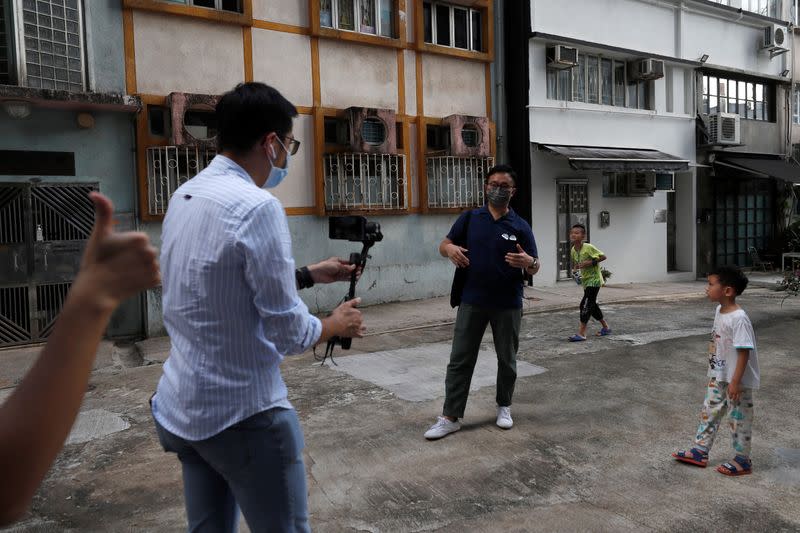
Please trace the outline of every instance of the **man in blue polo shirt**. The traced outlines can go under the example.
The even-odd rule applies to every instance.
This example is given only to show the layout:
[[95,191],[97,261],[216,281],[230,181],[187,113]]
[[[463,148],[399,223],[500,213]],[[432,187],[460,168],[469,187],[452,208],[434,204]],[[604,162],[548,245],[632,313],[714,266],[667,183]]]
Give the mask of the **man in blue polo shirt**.
[[535,274],[539,271],[538,255],[534,237],[530,225],[516,214],[508,205],[515,192],[516,174],[509,165],[497,165],[489,170],[485,183],[486,204],[482,207],[461,214],[439,247],[440,254],[448,258],[459,268],[467,268],[467,277],[456,319],[450,361],[447,368],[445,401],[442,414],[425,434],[426,439],[438,439],[462,428],[459,420],[464,414],[471,381],[481,342],[487,325],[491,324],[498,365],[496,401],[497,405],[497,425],[506,430],[513,426],[510,410],[516,378],[516,360],[522,311],[522,300],[524,273]]

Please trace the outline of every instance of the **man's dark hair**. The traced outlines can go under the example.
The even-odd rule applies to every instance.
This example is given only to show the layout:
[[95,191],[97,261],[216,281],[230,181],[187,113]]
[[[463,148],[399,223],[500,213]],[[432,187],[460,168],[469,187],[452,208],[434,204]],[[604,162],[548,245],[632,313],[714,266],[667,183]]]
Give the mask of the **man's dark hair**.
[[264,135],[275,131],[282,138],[292,129],[292,120],[298,113],[294,105],[272,87],[260,82],[249,82],[240,84],[230,91],[222,95],[216,107],[216,116],[218,128],[217,142],[219,151],[247,152]]
[[578,228],[580,228],[583,232],[585,236],[586,233],[586,229],[585,225],[578,223],[571,225],[571,229]]
[[507,173],[512,179],[514,186],[516,186],[517,178],[517,174],[510,165],[503,164],[499,164],[490,168],[487,173],[485,179],[485,183],[487,183],[492,175],[500,173]]
[[742,294],[746,288],[749,280],[739,267],[732,266],[720,266],[708,273],[710,275],[715,275],[718,277],[720,284],[724,287],[730,287],[734,289],[737,296]]

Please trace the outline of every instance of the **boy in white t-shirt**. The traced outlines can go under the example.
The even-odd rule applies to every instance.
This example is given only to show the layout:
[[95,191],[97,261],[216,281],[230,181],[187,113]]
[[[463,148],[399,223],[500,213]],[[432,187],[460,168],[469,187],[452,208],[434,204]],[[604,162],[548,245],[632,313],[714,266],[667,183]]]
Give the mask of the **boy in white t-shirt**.
[[720,424],[728,410],[732,436],[732,445],[736,453],[734,459],[719,466],[716,471],[729,476],[745,475],[753,472],[750,457],[753,416],[753,390],[758,388],[760,380],[755,335],[749,318],[743,309],[735,302],[735,298],[743,292],[749,280],[737,267],[720,267],[708,275],[707,297],[712,301],[718,302],[709,350],[709,381],[693,448],[671,454],[676,460],[702,467],[707,467],[709,452]]

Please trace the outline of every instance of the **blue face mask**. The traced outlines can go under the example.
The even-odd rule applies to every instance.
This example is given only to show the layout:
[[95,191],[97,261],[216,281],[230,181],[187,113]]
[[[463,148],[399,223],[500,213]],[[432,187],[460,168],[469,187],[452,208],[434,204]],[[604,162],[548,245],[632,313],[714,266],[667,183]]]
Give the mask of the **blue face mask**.
[[287,177],[291,155],[282,142],[278,140],[279,143],[286,153],[286,162],[284,167],[280,168],[276,166],[276,159],[274,160],[270,157],[271,168],[267,179],[263,187],[268,189],[276,187]]

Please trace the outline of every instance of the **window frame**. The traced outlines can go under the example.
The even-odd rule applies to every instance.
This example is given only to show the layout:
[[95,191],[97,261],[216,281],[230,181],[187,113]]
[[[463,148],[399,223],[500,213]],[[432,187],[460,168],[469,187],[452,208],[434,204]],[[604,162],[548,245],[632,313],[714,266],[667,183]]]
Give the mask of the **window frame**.
[[[730,7],[738,8],[744,11],[775,19],[780,18],[779,8],[780,4],[780,0],[740,0],[737,4],[739,5],[730,5],[732,4],[731,0],[709,0],[712,2]],[[754,6],[750,4],[756,4]]]
[[246,27],[253,25],[252,6],[252,0],[239,0],[242,7],[242,12],[236,12],[192,5],[185,2],[180,2],[169,0],[122,0],[123,9],[136,9],[177,15]]
[[[27,38],[24,30],[25,26],[23,0],[9,0],[3,5],[11,11],[6,15],[8,31],[9,72],[10,80],[14,86],[45,90],[53,90],[66,91],[72,93],[80,93],[89,91],[89,67],[87,59],[85,14],[84,0],[76,0],[77,22],[76,20],[78,41],[77,45],[69,43],[67,26],[69,22],[65,17],[64,42],[59,44],[53,36],[49,39],[39,38],[37,48],[42,41],[50,42],[52,46],[50,55],[55,59],[52,65],[45,65],[41,59],[35,64],[39,69],[48,68],[56,69],[55,58],[64,58],[68,66],[71,59],[80,59],[80,89],[66,88],[56,86],[59,81],[55,79],[55,75],[51,78],[42,75],[34,76],[41,79],[53,79],[54,87],[33,86],[29,83],[28,58],[25,42]],[[79,58],[70,58],[68,51],[70,46],[78,48]],[[66,67],[68,79],[62,82],[70,86],[78,83],[69,81],[70,67]],[[55,45],[62,45],[65,50],[64,54],[56,54]],[[51,27],[49,32],[53,33],[56,29]],[[37,22],[37,36],[40,27]],[[37,8],[36,15],[40,15]]]
[[[423,30],[423,42],[428,45],[437,46],[467,52],[485,53],[488,44],[484,42],[483,30],[484,16],[482,10],[460,5],[456,5],[437,1],[424,1],[421,5],[423,26],[427,23],[426,16],[430,14],[431,41],[426,40]],[[460,47],[455,45],[455,10],[466,12],[467,48]],[[440,44],[437,25],[438,20],[438,7],[444,7],[448,9],[449,33],[448,44]],[[475,15],[478,15],[478,33],[480,37],[480,49],[475,49]],[[424,10],[426,5],[430,7],[429,11]]]
[[188,7],[191,7],[207,9],[224,12],[226,13],[243,14],[245,9],[244,0],[235,0],[239,3],[240,10],[236,11],[228,10],[221,7],[224,0],[214,0],[215,7],[211,7],[195,4],[196,0],[162,0],[167,2],[179,5],[184,5]]
[[[578,65],[567,69],[559,69],[548,66],[545,73],[546,87],[546,98],[551,100],[577,102],[600,106],[643,110],[652,111],[652,99],[650,95],[653,80],[628,80],[628,60],[596,54],[583,52],[578,50]],[[604,103],[604,96],[603,67],[604,63],[610,62],[610,76],[607,86],[609,90],[608,99],[609,103]],[[619,103],[618,68],[622,66],[622,103]],[[576,80],[581,78],[578,72],[582,72],[582,95],[578,96],[576,89]],[[590,75],[590,63],[592,59],[596,61],[596,77]],[[636,85],[636,102],[631,102],[630,85]],[[561,95],[562,81],[569,92],[568,98]],[[569,75],[569,84],[564,80],[559,80],[565,72]],[[553,83],[552,76],[555,76],[555,97],[551,89]],[[593,81],[596,85],[596,90],[590,92],[589,88]],[[639,94],[644,94],[643,103],[639,101]]]
[[[395,14],[397,10],[397,0],[373,0],[374,8],[373,16],[374,16],[375,29],[374,33],[361,30],[361,17],[359,16],[361,3],[364,0],[330,0],[331,4],[331,25],[327,25],[323,24],[322,14],[323,12],[320,0],[311,0],[316,3],[319,9],[319,15],[318,19],[320,28],[326,30],[331,30],[354,33],[367,36],[388,39],[399,39],[399,29],[395,23]],[[353,5],[354,23],[354,29],[339,28],[339,6],[340,2],[348,2]],[[382,33],[381,8],[382,1],[390,1],[391,23],[391,34],[387,36]]]
[[[702,76],[700,91],[700,98],[701,112],[706,115],[712,114],[712,98],[716,99],[716,109],[714,113],[721,112],[737,114],[744,120],[752,120],[760,122],[775,122],[775,88],[773,84],[765,80],[758,81],[754,78],[730,76],[724,73],[710,72],[701,72]],[[762,103],[760,119],[758,115],[758,103]],[[740,105],[745,106],[745,114],[740,113]],[[744,86],[744,99],[738,96]],[[733,104],[735,111],[731,110],[731,99]],[[750,103],[753,111],[748,112]],[[725,88],[723,97],[721,88]],[[762,97],[759,98],[759,87]],[[749,98],[752,93],[753,99]]]

